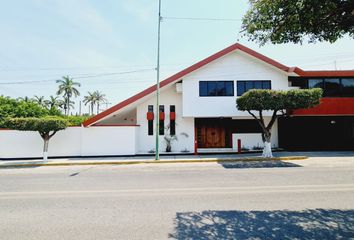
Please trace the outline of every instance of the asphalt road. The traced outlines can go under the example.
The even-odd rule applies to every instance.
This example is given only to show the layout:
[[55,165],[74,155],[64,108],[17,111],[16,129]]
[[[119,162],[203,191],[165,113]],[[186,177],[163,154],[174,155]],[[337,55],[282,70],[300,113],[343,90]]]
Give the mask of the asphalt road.
[[320,163],[308,160],[295,162],[236,163],[224,165],[215,163],[191,164],[134,165],[126,166],[58,167],[24,168],[20,169],[0,169],[0,239],[174,239],[354,239],[354,162],[342,160],[338,163],[333,159]]

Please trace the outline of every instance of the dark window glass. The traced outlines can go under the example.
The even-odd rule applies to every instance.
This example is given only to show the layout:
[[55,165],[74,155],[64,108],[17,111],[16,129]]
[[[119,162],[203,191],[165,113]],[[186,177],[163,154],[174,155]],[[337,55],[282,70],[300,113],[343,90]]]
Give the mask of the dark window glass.
[[207,82],[203,81],[205,82],[199,82],[199,92],[200,96],[208,96],[208,90],[207,86],[208,86]]
[[308,88],[322,88],[323,90],[323,96],[326,97],[354,97],[354,78],[325,78],[323,79],[308,79]]
[[215,95],[220,96],[225,96],[226,94],[225,82],[216,82],[217,86],[216,84],[217,88],[216,86],[217,90],[217,94]]
[[[164,135],[165,126],[164,125],[164,120],[159,120],[159,135]],[[163,112],[164,114],[165,110],[164,112],[164,107],[165,106],[161,105],[159,107],[159,112]],[[159,116],[158,117],[159,119]]]
[[[171,136],[175,135],[176,131],[176,125],[175,120],[170,120],[170,135],[173,135]],[[170,113],[173,112],[175,112],[175,105],[171,105],[170,108]]]
[[170,135],[173,136],[176,134],[176,125],[175,120],[171,120],[170,123]]
[[234,96],[234,85],[233,81],[203,81],[199,82],[199,96]]
[[229,96],[234,96],[234,86],[233,82],[227,81],[226,83],[225,81],[226,94],[224,95]]
[[322,88],[323,90],[323,79],[309,79],[308,82],[308,88]]
[[343,96],[354,96],[354,78],[350,79],[342,79],[342,92]]
[[231,125],[232,123],[233,132],[236,133],[262,133],[262,130],[260,126],[256,120],[232,120]]
[[271,82],[269,81],[262,81],[262,89],[271,89]]
[[251,90],[249,89],[254,89],[254,81],[246,81],[246,91]]
[[[153,120],[148,120],[148,135],[153,135]],[[153,105],[148,105],[148,112],[153,112]]]
[[271,89],[271,81],[267,80],[263,80],[261,81],[237,81],[237,96],[241,96],[244,93],[251,89]]
[[340,80],[338,79],[325,79],[324,84],[325,93],[323,94],[326,96],[336,96],[340,95],[341,91],[341,87]]
[[214,82],[208,82],[208,96],[217,96],[217,83],[213,81]]
[[237,95],[240,96],[246,91],[245,84],[246,84],[245,81],[238,81],[237,84]]
[[153,135],[153,122],[154,121],[150,120],[148,122],[148,135]]
[[255,81],[254,84],[254,88],[257,89],[263,89],[262,82],[263,81]]
[[159,135],[164,135],[164,131],[165,129],[164,124],[164,120],[159,120]]

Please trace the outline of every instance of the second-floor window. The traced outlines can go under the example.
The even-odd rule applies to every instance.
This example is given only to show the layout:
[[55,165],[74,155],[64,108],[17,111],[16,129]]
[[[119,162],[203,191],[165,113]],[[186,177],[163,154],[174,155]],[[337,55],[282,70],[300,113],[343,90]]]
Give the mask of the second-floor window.
[[199,84],[199,96],[203,97],[210,96],[234,96],[234,82],[232,81],[200,81]]
[[237,81],[237,96],[241,96],[241,95],[249,90],[254,89],[271,89],[271,81],[269,80],[258,80],[256,81],[253,80],[249,81]]
[[323,96],[326,97],[353,97],[354,95],[354,78],[323,78],[325,79],[319,78],[312,78],[308,79],[308,88],[322,88],[324,92],[323,91]]

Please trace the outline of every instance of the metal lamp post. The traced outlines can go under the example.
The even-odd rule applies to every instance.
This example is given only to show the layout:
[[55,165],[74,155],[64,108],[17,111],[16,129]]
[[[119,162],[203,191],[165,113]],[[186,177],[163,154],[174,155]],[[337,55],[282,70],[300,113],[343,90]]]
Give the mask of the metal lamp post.
[[156,122],[156,143],[155,160],[159,160],[159,135],[160,131],[159,130],[160,126],[159,121],[159,109],[160,81],[160,27],[162,18],[161,15],[161,0],[159,0],[158,19],[158,32],[157,51],[157,65],[156,69],[157,73],[156,94],[156,118],[155,116]]

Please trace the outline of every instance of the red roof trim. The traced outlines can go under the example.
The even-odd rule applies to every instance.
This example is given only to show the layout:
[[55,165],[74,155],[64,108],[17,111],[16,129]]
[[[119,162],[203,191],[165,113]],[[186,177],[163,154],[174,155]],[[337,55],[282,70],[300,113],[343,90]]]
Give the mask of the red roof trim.
[[341,70],[331,71],[325,70],[323,71],[302,71],[299,75],[303,77],[349,77],[354,76],[354,70]]

